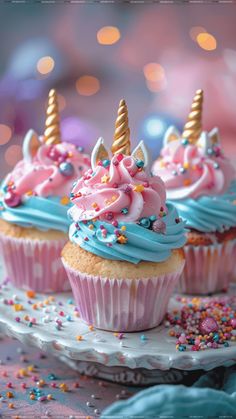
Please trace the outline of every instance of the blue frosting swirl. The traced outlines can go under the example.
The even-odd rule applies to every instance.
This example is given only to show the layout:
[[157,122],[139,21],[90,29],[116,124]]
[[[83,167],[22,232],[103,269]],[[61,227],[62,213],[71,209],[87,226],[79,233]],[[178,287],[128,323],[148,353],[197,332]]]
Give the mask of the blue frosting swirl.
[[0,205],[2,208],[0,211],[0,218],[8,222],[24,227],[33,227],[43,231],[54,230],[58,230],[64,232],[68,232],[70,222],[67,215],[67,212],[71,205],[62,205],[60,201],[62,199],[57,196],[52,196],[47,198],[31,196],[29,197],[24,197],[22,204],[17,207],[10,207],[5,204],[4,200],[0,200]]
[[179,214],[186,222],[186,226],[203,232],[213,232],[217,231],[222,232],[231,227],[236,226],[236,181],[233,181],[228,191],[224,194],[216,196],[202,196],[196,199],[190,199],[174,200],[170,201],[175,205]]
[[[143,260],[144,261],[162,262],[169,258],[173,249],[180,248],[186,243],[184,232],[185,223],[178,219],[178,213],[171,203],[167,204],[168,212],[162,219],[166,225],[166,229],[165,234],[155,232],[134,223],[126,223],[122,222],[116,227],[109,223],[100,221],[72,223],[70,227],[69,234],[70,240],[84,249],[101,257],[108,259],[126,261],[136,264]],[[117,242],[117,237],[115,233],[117,229],[128,239],[124,245]],[[107,231],[106,237],[103,236],[101,226],[103,226]],[[126,227],[125,232],[120,228]]]

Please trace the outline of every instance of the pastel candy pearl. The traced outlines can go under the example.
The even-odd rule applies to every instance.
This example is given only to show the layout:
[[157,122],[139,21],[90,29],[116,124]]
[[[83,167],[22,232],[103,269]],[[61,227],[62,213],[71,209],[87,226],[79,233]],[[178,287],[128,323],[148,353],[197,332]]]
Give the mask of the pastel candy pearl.
[[102,162],[104,167],[108,167],[110,164],[110,160],[106,159],[105,158]]
[[138,160],[137,159],[136,164],[138,168],[143,168],[144,166],[144,161],[140,160]]
[[48,155],[49,158],[55,161],[59,160],[58,159],[61,155],[61,154],[59,150],[56,150],[58,149],[54,147],[50,149]]
[[149,219],[144,217],[145,218],[141,218],[140,221],[139,220],[141,226],[147,228],[149,228],[151,223],[150,224],[150,220]]
[[10,191],[7,192],[4,197],[4,202],[5,202],[7,206],[12,207],[16,207],[20,205],[21,203],[21,197],[17,194],[10,190]]
[[72,176],[74,172],[74,168],[72,164],[68,162],[62,162],[59,167],[59,170],[62,175],[67,177],[68,176]]
[[164,233],[166,230],[166,225],[164,221],[160,220],[156,220],[156,222],[155,220],[152,226],[153,231],[155,231],[157,233]]
[[233,328],[236,329],[236,318],[233,318],[233,320],[232,318],[230,322]]
[[207,334],[209,333],[218,331],[218,325],[216,321],[213,317],[206,317],[205,319],[200,322],[199,329],[202,334]]

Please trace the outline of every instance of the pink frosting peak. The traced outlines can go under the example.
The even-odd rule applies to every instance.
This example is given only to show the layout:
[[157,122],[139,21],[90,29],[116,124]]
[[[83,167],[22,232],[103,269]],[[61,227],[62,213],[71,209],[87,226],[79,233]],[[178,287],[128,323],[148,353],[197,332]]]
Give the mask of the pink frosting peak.
[[[195,198],[205,195],[216,195],[225,193],[229,187],[235,175],[234,169],[230,162],[224,155],[219,142],[218,131],[215,129],[208,133],[203,132],[197,143],[190,143],[174,132],[175,136],[173,140],[173,132],[169,132],[165,138],[164,142],[164,146],[161,152],[161,157],[154,162],[152,169],[153,174],[161,176],[165,183],[168,199],[174,199]],[[168,141],[168,137],[172,134],[172,140]]]
[[42,142],[37,148],[36,153],[31,146],[27,142],[27,147],[23,147],[24,157],[15,167],[11,173],[6,177],[6,184],[14,185],[14,192],[21,196],[27,193],[43,197],[54,196],[69,196],[73,182],[86,171],[90,168],[90,160],[89,156],[79,151],[75,145],[65,142],[54,145],[49,145]]
[[138,167],[137,161],[133,156],[114,155],[111,160],[105,160],[101,162],[92,170],[87,171],[83,177],[77,182],[72,191],[72,201],[74,205],[70,211],[74,221],[90,220],[96,218],[109,221],[115,220],[118,222],[135,222],[143,217],[148,217],[154,214],[158,215],[162,211],[166,211],[165,203],[166,199],[165,187],[163,181],[157,176],[152,177],[147,175],[142,167]]

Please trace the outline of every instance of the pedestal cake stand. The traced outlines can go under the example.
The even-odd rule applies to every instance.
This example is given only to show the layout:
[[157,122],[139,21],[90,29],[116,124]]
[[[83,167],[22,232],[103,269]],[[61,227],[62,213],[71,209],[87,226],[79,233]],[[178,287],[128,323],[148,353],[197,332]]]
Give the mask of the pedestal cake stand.
[[[233,365],[236,361],[236,343],[232,342],[229,347],[194,352],[189,350],[182,352],[177,351],[175,345],[176,338],[170,337],[168,328],[163,325],[151,330],[137,333],[116,334],[95,329],[90,325],[85,324],[80,318],[78,312],[73,304],[73,297],[69,292],[55,295],[37,294],[28,294],[24,291],[14,288],[10,283],[5,281],[2,285],[0,291],[0,333],[13,337],[28,345],[35,346],[46,352],[56,356],[81,373],[125,384],[145,385],[157,383],[175,383],[179,382],[192,371],[201,370],[210,370],[216,367]],[[169,303],[169,310],[179,309],[181,304],[174,295]]]

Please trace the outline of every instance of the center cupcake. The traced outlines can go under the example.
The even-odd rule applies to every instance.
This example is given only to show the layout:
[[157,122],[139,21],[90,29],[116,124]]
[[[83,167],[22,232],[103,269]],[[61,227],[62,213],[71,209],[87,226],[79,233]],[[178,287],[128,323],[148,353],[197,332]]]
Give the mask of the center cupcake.
[[69,233],[70,240],[63,249],[62,257],[82,319],[89,324],[101,329],[115,331],[137,331],[151,328],[159,325],[165,314],[168,302],[184,265],[184,258],[181,248],[185,243],[184,224],[179,218],[176,210],[172,204],[166,205],[166,194],[164,184],[160,177],[150,175],[148,168],[148,153],[142,141],[130,156],[130,133],[128,125],[128,115],[126,103],[123,99],[119,105],[111,158],[101,138],[97,141],[91,156],[92,169],[79,179],[72,191],[71,198],[73,206],[68,212],[72,222]]

